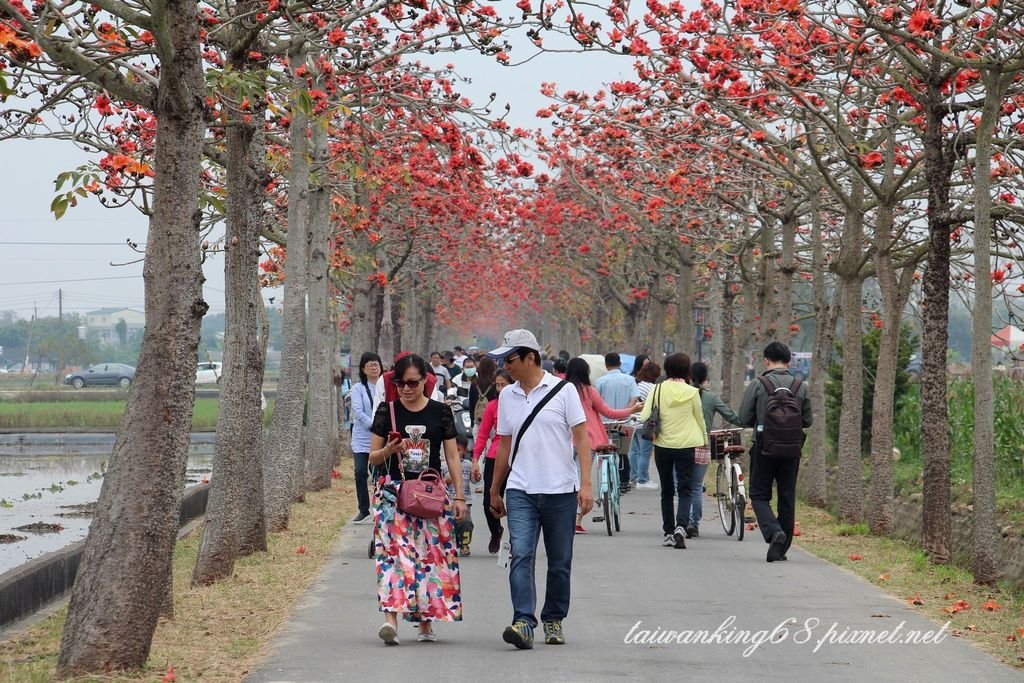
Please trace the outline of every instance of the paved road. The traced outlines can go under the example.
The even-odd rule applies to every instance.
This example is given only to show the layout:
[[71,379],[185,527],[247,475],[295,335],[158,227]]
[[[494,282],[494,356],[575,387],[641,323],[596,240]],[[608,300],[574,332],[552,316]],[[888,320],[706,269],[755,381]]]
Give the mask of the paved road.
[[[609,539],[598,524],[589,523],[591,534],[576,537],[571,614],[564,624],[569,644],[561,647],[538,644],[533,651],[518,651],[501,641],[501,631],[511,618],[507,574],[486,551],[487,535],[480,504],[473,507],[477,531],[471,557],[462,559],[464,622],[437,625],[438,643],[416,643],[414,625],[400,624],[401,646],[387,648],[375,635],[383,619],[376,609],[374,563],[366,557],[370,527],[348,525],[323,575],[300,602],[291,621],[272,644],[271,651],[247,680],[253,683],[349,680],[525,680],[577,681],[617,679],[658,681],[684,677],[688,680],[849,681],[1021,681],[1024,676],[951,635],[937,644],[840,644],[826,640],[814,651],[835,622],[837,635],[847,630],[891,631],[904,621],[902,631],[940,629],[908,606],[853,575],[793,547],[787,563],[765,563],[766,546],[756,531],[741,542],[725,536],[707,499],[701,537],[691,541],[687,550],[661,548],[657,492],[637,491],[624,497],[623,533]],[[641,631],[706,631],[740,639],[742,632],[775,631],[788,617],[796,620],[785,636],[753,648],[749,642],[626,643],[632,629],[634,642]]]

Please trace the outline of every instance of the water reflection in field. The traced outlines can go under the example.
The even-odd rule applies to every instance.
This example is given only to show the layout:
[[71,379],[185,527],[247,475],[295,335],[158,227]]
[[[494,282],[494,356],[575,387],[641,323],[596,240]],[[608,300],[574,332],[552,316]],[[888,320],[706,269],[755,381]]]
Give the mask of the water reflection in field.
[[[82,514],[82,508],[97,500],[113,442],[87,438],[81,443],[67,437],[62,444],[50,443],[12,444],[10,437],[6,435],[0,443],[0,537],[13,534],[26,540],[0,544],[0,574],[29,560],[84,538],[92,518]],[[191,445],[186,485],[192,485],[209,478],[214,444],[204,438],[202,443]],[[16,529],[34,523],[60,524],[65,528],[57,533],[40,534]]]

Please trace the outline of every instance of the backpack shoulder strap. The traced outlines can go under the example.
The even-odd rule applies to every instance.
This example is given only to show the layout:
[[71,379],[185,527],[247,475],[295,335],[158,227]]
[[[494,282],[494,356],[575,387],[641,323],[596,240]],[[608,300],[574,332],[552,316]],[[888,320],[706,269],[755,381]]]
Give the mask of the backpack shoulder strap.
[[758,379],[763,386],[769,397],[774,394],[775,388],[773,384],[767,377],[768,376],[762,374],[758,376]]
[[509,464],[509,471],[510,473],[516,457],[522,437],[537,415],[543,408],[568,382],[566,379],[561,380],[539,401],[523,423],[517,434],[515,442],[513,447]]
[[790,386],[790,391],[794,397],[795,397],[802,383],[801,378],[795,377],[793,382]]

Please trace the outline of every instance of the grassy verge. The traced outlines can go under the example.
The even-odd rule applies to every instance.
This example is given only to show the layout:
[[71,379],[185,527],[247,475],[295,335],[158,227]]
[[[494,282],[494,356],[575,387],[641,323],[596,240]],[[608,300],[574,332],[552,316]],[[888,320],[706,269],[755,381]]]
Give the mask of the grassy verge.
[[[236,564],[234,577],[213,586],[191,589],[189,582],[196,556],[200,534],[194,533],[177,544],[174,558],[175,620],[160,620],[146,668],[140,672],[73,679],[80,681],[158,681],[172,666],[178,681],[238,681],[250,670],[271,638],[288,617],[293,605],[318,575],[343,523],[356,511],[355,496],[349,478],[340,486],[338,478],[330,490],[307,494],[305,503],[293,506],[290,531],[268,536],[269,551],[244,558]],[[52,681],[66,610],[62,610],[0,648],[0,681],[19,682]]]
[[[11,429],[106,429],[115,430],[119,425],[126,406],[126,400],[112,401],[74,402],[40,402],[30,403],[0,402],[0,428]],[[219,401],[215,398],[198,398],[195,403],[193,430],[213,430],[216,425]],[[270,400],[266,413],[267,424],[272,413],[274,401]]]
[[800,536],[795,540],[801,548],[859,575],[878,587],[905,601],[922,614],[940,624],[950,621],[950,632],[969,641],[1009,665],[1024,670],[1024,592],[1006,585],[990,588],[975,585],[970,571],[951,566],[933,566],[920,548],[909,542],[869,535],[867,525],[847,525],[838,523],[824,511],[801,504],[798,509]]

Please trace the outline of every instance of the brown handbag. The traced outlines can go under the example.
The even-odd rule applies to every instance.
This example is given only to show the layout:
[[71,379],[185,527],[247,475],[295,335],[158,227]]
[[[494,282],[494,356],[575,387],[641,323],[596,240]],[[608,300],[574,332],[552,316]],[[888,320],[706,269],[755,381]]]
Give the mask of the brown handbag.
[[[439,472],[435,469],[429,467],[420,473],[418,477],[413,479],[406,479],[401,457],[397,456],[402,479],[397,498],[397,508],[405,514],[426,519],[436,519],[442,515],[448,502],[447,497],[447,489]],[[393,401],[390,405],[392,424],[392,430],[397,431]]]

